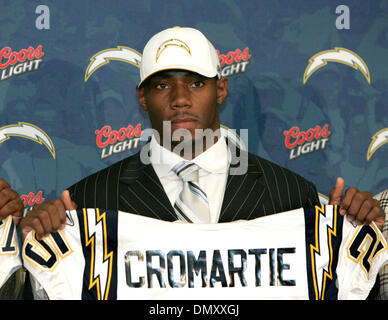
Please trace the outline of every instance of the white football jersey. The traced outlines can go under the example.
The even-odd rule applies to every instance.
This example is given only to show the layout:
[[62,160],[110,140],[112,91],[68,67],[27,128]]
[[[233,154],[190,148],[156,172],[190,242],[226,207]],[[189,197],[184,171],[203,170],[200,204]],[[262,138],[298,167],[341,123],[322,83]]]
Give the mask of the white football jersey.
[[191,224],[180,222],[168,222],[123,212],[83,209],[67,212],[67,225],[64,229],[39,241],[30,233],[24,242],[22,252],[25,266],[46,291],[50,299],[178,299],[212,299],[365,299],[373,286],[380,267],[388,261],[387,243],[375,225],[354,226],[339,214],[336,206],[323,205],[312,208],[295,210],[246,221],[212,224]]
[[12,216],[8,216],[8,217],[0,221],[0,289],[4,284],[15,271],[22,267],[22,262],[20,256],[19,244],[16,230],[15,225],[13,221]]

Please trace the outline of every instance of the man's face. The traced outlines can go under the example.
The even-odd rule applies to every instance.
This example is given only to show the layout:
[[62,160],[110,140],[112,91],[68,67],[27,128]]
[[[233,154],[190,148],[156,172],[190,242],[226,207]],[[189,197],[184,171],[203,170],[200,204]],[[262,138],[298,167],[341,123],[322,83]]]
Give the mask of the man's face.
[[[158,131],[163,142],[163,132],[173,135],[176,130],[181,129],[187,129],[193,139],[199,138],[195,134],[195,129],[211,129],[214,131],[220,128],[219,112],[218,107],[227,97],[228,82],[226,78],[219,79],[213,78],[207,78],[195,73],[187,71],[175,70],[169,70],[160,72],[151,77],[143,88],[137,88],[139,103],[144,110],[148,112],[153,129]],[[163,131],[163,121],[169,121],[171,125],[171,132]]]

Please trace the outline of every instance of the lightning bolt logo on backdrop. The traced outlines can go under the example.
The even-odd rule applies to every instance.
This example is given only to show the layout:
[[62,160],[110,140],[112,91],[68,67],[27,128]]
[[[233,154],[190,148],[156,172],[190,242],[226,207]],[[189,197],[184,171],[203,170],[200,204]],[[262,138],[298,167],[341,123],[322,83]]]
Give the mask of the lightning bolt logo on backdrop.
[[383,145],[387,143],[388,143],[388,128],[384,128],[373,135],[372,140],[372,141],[369,146],[367,153],[367,160],[371,160],[370,159],[375,152]]
[[236,133],[236,131],[231,129],[226,126],[221,124],[220,127],[221,134],[227,138],[229,139],[227,140],[231,142],[234,144],[240,149],[246,151],[247,151],[247,148],[245,144],[243,139]]
[[329,62],[335,62],[347,65],[355,69],[360,71],[364,76],[370,85],[370,73],[368,68],[366,64],[361,57],[352,51],[344,48],[336,47],[335,49],[323,51],[316,54],[309,59],[309,63],[305,70],[303,77],[303,84],[305,84],[309,78],[314,72],[323,67]]
[[55,148],[53,143],[51,139],[43,130],[36,126],[32,124],[24,122],[20,122],[17,124],[13,124],[0,127],[0,143],[7,141],[11,136],[18,137],[26,138],[38,143],[45,145],[55,160]]
[[90,62],[87,68],[85,74],[84,79],[85,83],[93,73],[98,69],[103,66],[107,64],[112,60],[125,62],[133,65],[140,68],[141,58],[141,54],[135,50],[131,48],[123,46],[117,46],[116,48],[112,48],[100,51],[94,55],[90,58]]

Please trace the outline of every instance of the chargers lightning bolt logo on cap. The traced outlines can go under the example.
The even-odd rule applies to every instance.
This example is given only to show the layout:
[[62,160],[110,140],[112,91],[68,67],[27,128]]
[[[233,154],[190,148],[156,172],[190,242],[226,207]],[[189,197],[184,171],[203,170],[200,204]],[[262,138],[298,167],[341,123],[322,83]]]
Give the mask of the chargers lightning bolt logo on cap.
[[31,140],[40,144],[44,144],[50,152],[55,160],[55,148],[53,143],[49,136],[40,128],[32,124],[24,122],[20,122],[17,124],[13,124],[1,127],[0,128],[0,143],[8,140],[12,136],[26,138]]
[[157,50],[156,57],[156,62],[157,62],[162,52],[169,46],[176,46],[183,49],[188,52],[188,53],[191,57],[191,51],[188,45],[182,41],[178,39],[169,39],[161,44]]
[[84,79],[85,83],[93,73],[98,69],[104,65],[109,63],[112,60],[120,61],[129,63],[139,68],[141,63],[141,54],[135,50],[131,48],[123,46],[117,46],[116,48],[112,48],[100,51],[94,55],[90,58],[90,62],[86,70]]
[[309,63],[305,70],[303,78],[303,84],[305,84],[310,76],[316,71],[326,65],[327,65],[327,62],[335,62],[345,64],[361,72],[370,84],[370,75],[369,70],[366,64],[360,56],[350,50],[344,48],[336,47],[335,49],[323,51],[316,54],[309,59]]
[[388,128],[384,128],[373,135],[372,140],[372,141],[369,146],[367,154],[367,160],[371,160],[370,159],[375,152],[383,145],[387,143],[388,143]]

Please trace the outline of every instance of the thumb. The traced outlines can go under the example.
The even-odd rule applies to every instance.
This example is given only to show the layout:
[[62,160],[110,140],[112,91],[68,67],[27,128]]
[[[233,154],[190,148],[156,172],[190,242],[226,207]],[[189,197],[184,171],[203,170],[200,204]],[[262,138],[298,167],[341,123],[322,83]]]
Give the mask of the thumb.
[[68,190],[64,190],[62,194],[62,200],[65,206],[66,210],[74,210],[78,207],[77,206],[71,199],[70,194]]
[[337,180],[335,187],[330,191],[329,204],[332,205],[338,205],[341,203],[341,199],[344,189],[344,179],[340,177],[338,177]]

